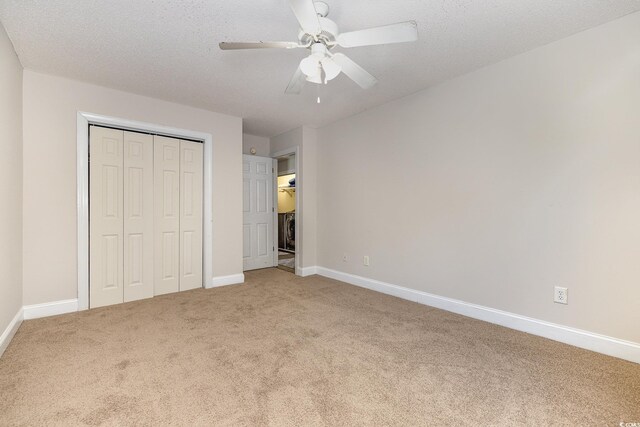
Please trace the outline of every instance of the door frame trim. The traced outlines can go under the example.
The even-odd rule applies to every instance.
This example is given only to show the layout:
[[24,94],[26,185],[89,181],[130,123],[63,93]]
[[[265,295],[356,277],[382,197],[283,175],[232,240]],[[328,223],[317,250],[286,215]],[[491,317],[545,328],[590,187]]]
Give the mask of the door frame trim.
[[89,126],[93,124],[113,127],[124,130],[148,132],[165,136],[195,140],[200,140],[204,142],[203,198],[203,287],[213,287],[213,255],[212,213],[213,205],[212,200],[213,154],[213,136],[207,133],[171,127],[78,111],[77,116],[77,270],[78,296],[78,310],[86,310],[89,306],[89,162]]
[[[273,225],[273,238],[274,248],[279,245],[278,215],[278,160],[272,157],[272,202],[273,210],[274,214],[272,219]],[[274,249],[272,265],[273,267],[277,267],[279,262],[279,247],[278,249]]]
[[[302,243],[304,237],[302,233],[302,218],[303,216],[301,198],[304,198],[303,177],[300,171],[300,145],[296,145],[291,147],[272,153],[270,157],[276,160],[280,157],[283,157],[291,154],[295,155],[296,194],[296,199],[295,204],[296,208],[295,225],[295,275],[302,276],[302,267],[301,263],[302,259]],[[277,203],[276,206],[274,216],[274,221],[276,225],[278,224],[277,211]],[[275,182],[275,187],[274,192],[278,192],[277,185],[277,176]],[[277,239],[277,226],[275,229],[276,237]]]

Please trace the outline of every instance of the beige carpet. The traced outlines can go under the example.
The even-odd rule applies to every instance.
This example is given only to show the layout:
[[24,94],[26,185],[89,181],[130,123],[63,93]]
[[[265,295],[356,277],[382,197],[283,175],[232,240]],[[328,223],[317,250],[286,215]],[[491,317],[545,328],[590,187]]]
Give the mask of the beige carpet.
[[107,308],[24,322],[0,362],[0,425],[422,425],[607,425],[618,426],[620,422],[640,422],[640,365],[630,363],[315,276],[302,279],[277,269],[246,273],[247,284],[208,290],[195,290]]

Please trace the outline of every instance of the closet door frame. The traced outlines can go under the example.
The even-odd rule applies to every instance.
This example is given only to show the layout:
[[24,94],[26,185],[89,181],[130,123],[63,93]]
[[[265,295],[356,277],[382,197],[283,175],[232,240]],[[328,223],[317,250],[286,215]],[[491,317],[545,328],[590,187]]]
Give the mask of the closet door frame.
[[85,310],[89,308],[89,125],[98,125],[111,127],[127,131],[134,131],[152,133],[180,139],[202,141],[204,154],[203,175],[203,283],[205,288],[213,287],[213,265],[212,216],[213,136],[207,133],[141,122],[84,112],[77,112],[77,222],[78,268],[78,293],[77,310]]

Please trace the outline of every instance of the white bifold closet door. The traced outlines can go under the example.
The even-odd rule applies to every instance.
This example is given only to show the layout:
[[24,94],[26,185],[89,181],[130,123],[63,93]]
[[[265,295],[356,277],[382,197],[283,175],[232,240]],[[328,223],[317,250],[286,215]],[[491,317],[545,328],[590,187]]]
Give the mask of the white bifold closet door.
[[155,159],[154,172],[155,176],[154,183],[155,211],[155,254],[154,258],[155,280],[155,294],[159,295],[179,291],[179,259],[180,255],[179,244],[180,218],[180,140],[161,136],[154,136],[154,155]]
[[155,206],[155,295],[202,287],[202,214],[203,144],[171,138],[156,136],[154,141],[155,155],[155,177],[154,184]]
[[90,127],[90,243],[90,307],[93,308],[123,302],[123,236],[124,232],[123,219],[123,137],[123,131],[97,127]]
[[90,126],[90,308],[148,298],[156,295],[202,287],[202,233],[203,145],[195,142],[120,130]]
[[90,304],[92,308],[151,297],[154,291],[153,278],[153,200],[151,191],[153,187],[153,136],[99,127],[91,127],[90,142]]
[[180,257],[180,276],[179,287],[181,291],[202,287],[203,283],[202,276],[202,247],[203,219],[202,215],[203,199],[203,144],[189,141],[180,140]]
[[152,297],[154,293],[154,277],[153,264],[154,260],[153,229],[153,182],[154,178],[153,139],[152,135],[124,131],[124,282],[123,301],[127,302]]

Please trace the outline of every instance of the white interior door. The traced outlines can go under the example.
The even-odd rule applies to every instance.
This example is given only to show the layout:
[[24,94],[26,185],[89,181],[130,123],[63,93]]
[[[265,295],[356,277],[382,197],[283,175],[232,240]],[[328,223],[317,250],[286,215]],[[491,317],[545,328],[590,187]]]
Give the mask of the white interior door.
[[154,261],[153,228],[154,217],[153,206],[154,181],[153,166],[153,136],[135,132],[124,132],[124,302],[153,297],[154,293],[154,276],[153,265]]
[[180,183],[180,140],[161,136],[154,136],[154,229],[154,296],[179,291],[179,268],[180,226],[180,197],[179,193]]
[[123,233],[124,229],[123,214],[123,131],[91,126],[89,148],[90,156],[90,186],[90,300],[89,304],[91,308],[109,305],[123,302]]
[[203,287],[202,272],[202,233],[203,169],[203,144],[189,141],[181,140],[180,145],[180,272],[179,287],[180,291]]
[[250,270],[273,266],[273,253],[275,249],[273,237],[273,221],[274,211],[273,206],[272,187],[273,171],[271,158],[247,155],[243,155],[243,270]]

